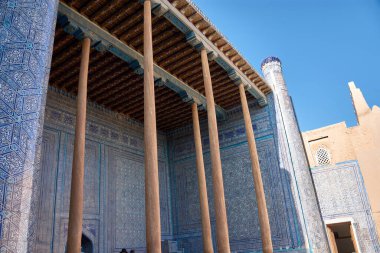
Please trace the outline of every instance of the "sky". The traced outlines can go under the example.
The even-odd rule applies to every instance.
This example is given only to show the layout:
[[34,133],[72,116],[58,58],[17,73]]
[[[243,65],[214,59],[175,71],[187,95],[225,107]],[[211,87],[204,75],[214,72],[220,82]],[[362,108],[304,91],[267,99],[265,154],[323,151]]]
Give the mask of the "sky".
[[348,81],[354,81],[357,87],[361,89],[370,107],[380,104],[380,0],[192,0],[244,57],[262,75],[260,67],[262,60],[269,56],[278,56],[282,62],[284,77],[291,95],[293,99],[301,130],[305,131],[345,121],[349,127],[357,124],[348,87]]

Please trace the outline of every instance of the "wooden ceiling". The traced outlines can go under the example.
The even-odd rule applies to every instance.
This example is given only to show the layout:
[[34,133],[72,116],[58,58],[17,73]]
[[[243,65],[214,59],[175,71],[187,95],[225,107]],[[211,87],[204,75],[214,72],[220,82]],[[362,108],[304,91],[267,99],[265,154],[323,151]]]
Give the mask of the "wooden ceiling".
[[[125,114],[143,123],[143,75],[136,74],[125,62],[109,52],[99,52],[91,49],[88,85],[88,96],[89,100],[116,112]],[[154,59],[155,63],[199,92],[205,94],[203,83],[202,68],[200,55],[186,40],[185,35],[163,17],[152,16]],[[117,0],[113,1],[105,0],[61,0],[66,4],[86,17],[122,41],[130,47],[143,54],[143,5],[136,0]],[[50,79],[49,84],[76,95],[78,82],[81,48],[81,42],[65,32],[58,24],[56,30]],[[155,87],[156,100],[157,124],[158,129],[165,131],[174,129],[191,123],[191,105],[182,101],[179,95],[166,87]],[[212,60],[210,68],[213,84],[215,102],[226,110],[230,109],[240,104],[238,88],[229,77],[225,70]],[[200,111],[200,118],[206,117],[206,112]],[[261,85],[263,93],[271,91]]]

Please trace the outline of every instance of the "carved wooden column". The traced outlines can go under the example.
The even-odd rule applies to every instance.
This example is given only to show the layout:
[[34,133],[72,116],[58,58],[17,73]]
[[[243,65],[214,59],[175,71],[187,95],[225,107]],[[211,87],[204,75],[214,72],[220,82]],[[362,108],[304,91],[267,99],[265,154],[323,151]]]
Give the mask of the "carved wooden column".
[[77,110],[75,132],[74,150],[72,168],[71,189],[68,231],[67,246],[67,252],[74,253],[80,253],[81,247],[82,228],[83,208],[84,175],[85,155],[85,140],[86,118],[87,90],[87,85],[89,61],[91,40],[88,38],[84,38],[82,42],[82,50],[80,71],[78,88],[77,105]]
[[194,138],[196,153],[196,161],[198,180],[198,186],[200,202],[201,217],[202,223],[203,247],[203,252],[208,253],[213,253],[213,249],[211,233],[211,226],[210,221],[208,201],[206,180],[205,173],[203,155],[201,137],[198,112],[198,107],[196,103],[192,103],[193,126],[194,134]]
[[213,188],[214,198],[214,205],[215,211],[218,253],[230,253],[229,237],[228,230],[227,217],[225,203],[224,188],[220,154],[218,133],[214,99],[210,72],[206,48],[201,50],[201,56],[203,71],[204,83],[207,103],[208,123],[209,130],[210,148],[212,167]]
[[144,3],[144,134],[145,156],[145,195],[146,233],[147,253],[161,253],[161,235],[160,214],[159,191],[158,159],[157,150],[157,139],[156,122],[155,101],[153,67],[152,25],[151,10],[151,0],[145,0]]
[[240,83],[239,88],[241,101],[245,124],[246,131],[252,167],[252,171],[256,196],[260,226],[263,249],[263,253],[272,253],[273,251],[271,236],[270,226],[264,191],[259,162],[254,134],[246,96],[245,91],[244,85]]

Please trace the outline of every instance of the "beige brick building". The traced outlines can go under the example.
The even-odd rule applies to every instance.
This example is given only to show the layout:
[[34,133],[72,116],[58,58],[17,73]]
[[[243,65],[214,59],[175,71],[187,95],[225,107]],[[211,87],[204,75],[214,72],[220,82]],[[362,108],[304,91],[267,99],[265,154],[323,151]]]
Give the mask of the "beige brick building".
[[[331,180],[328,177],[316,178],[314,171],[319,168],[324,168],[331,172],[341,165],[353,162],[357,162],[359,168],[359,173],[363,179],[365,191],[367,192],[373,219],[374,219],[378,235],[380,231],[380,128],[380,108],[375,106],[371,109],[368,105],[360,89],[356,87],[354,83],[350,81],[349,86],[353,104],[357,118],[357,125],[352,127],[347,127],[345,121],[335,124],[302,133],[306,151],[315,183],[321,207],[323,213],[324,206],[329,206],[330,211],[329,215],[334,214],[329,218],[350,218],[352,212],[346,207],[346,211],[340,213],[335,210],[332,203],[325,203],[329,196],[322,195],[321,188],[322,181]],[[350,198],[350,192],[344,193],[342,185],[337,189],[334,184],[330,184],[329,191],[332,195],[340,195],[333,200],[329,199],[330,202],[339,202],[344,206]],[[340,183],[345,183],[347,176],[343,176],[336,180]],[[346,186],[349,192],[351,188],[349,180]],[[327,219],[323,218],[328,225]]]

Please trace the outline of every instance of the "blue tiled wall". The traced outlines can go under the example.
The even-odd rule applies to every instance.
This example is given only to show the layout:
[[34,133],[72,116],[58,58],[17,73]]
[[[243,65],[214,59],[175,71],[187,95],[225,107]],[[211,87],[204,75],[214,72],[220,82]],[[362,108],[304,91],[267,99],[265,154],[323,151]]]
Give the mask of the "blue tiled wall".
[[[94,253],[101,252],[120,252],[121,248],[134,249],[138,252],[145,252],[145,207],[144,186],[143,131],[141,124],[104,110],[90,105],[87,114],[85,166],[85,190],[83,232],[94,244]],[[38,216],[37,252],[64,252],[67,233],[72,157],[73,151],[75,112],[75,99],[49,90],[46,111],[46,115],[43,139],[41,185],[39,189],[41,193]],[[171,224],[168,165],[166,145],[166,137],[160,133],[158,143],[162,234],[164,238],[171,238],[172,233]]]
[[[226,203],[231,248],[232,252],[261,252],[261,242],[257,209],[250,161],[242,113],[238,108],[229,112],[229,121],[218,123]],[[258,151],[269,214],[274,246],[277,251],[285,251],[304,252],[304,238],[300,223],[300,217],[294,202],[294,190],[291,184],[293,177],[291,172],[281,166],[278,152],[279,146],[278,142],[272,96],[269,96],[269,106],[262,108],[251,106],[251,111]],[[196,252],[202,252],[201,226],[194,146],[191,127],[171,133],[168,138],[169,142],[169,149],[172,207],[174,236],[179,242],[179,246],[185,249],[185,253]],[[201,124],[209,202],[214,241],[215,246],[215,225],[213,201],[211,170],[211,163],[209,155],[209,144],[206,121]]]
[[0,200],[0,252],[31,252],[36,235],[35,230],[35,209],[38,197],[33,190],[33,186],[38,186],[39,181],[35,180],[39,172],[41,137],[48,76],[50,69],[50,65],[57,6],[57,0],[46,1],[42,0],[26,1],[16,0],[0,0],[0,7]]
[[337,164],[332,166],[318,167],[311,169],[315,184],[323,218],[327,222],[336,219],[352,219],[357,235],[357,240],[362,253],[376,253],[380,252],[380,246],[374,222],[363,179],[361,174],[359,165],[357,161],[349,161]]

